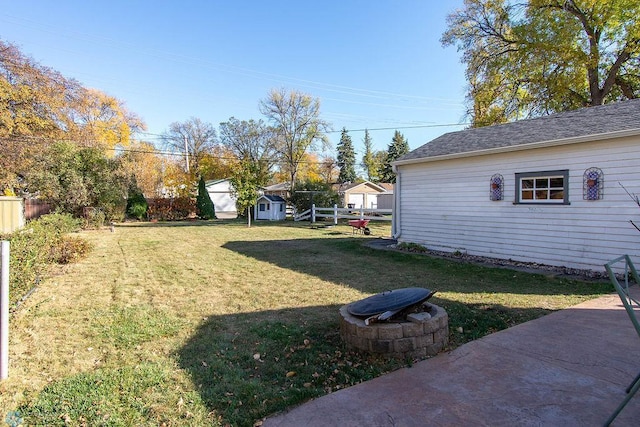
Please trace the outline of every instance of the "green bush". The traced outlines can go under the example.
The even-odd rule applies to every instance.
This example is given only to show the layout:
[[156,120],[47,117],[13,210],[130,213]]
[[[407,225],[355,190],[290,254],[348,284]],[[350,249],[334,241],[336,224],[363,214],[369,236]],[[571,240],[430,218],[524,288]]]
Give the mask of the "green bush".
[[126,200],[122,199],[114,202],[104,203],[100,206],[105,218],[104,221],[110,221],[120,222],[124,220],[126,215]]
[[335,204],[339,204],[339,195],[332,189],[331,185],[326,183],[306,180],[308,181],[296,184],[295,188],[288,202],[295,207],[299,213],[311,208],[312,202],[318,207],[331,207]]
[[148,208],[146,204],[144,204],[136,203],[131,205],[128,209],[128,214],[133,217],[139,220],[141,220],[146,217],[147,209]]
[[99,229],[103,227],[106,220],[107,216],[101,209],[97,208],[85,208],[84,217],[85,215],[85,221],[84,228],[91,229]]
[[69,214],[63,213],[53,213],[51,214],[44,215],[37,220],[30,222],[27,229],[32,228],[39,230],[43,229],[52,232],[57,230],[59,234],[63,234],[80,231],[82,222],[78,219]]
[[148,204],[144,196],[141,191],[137,188],[132,188],[129,193],[126,209],[127,214],[139,220],[141,220],[146,217],[148,208]]
[[81,221],[68,214],[56,214],[45,215],[37,220],[29,222],[26,227],[10,235],[0,236],[1,239],[10,241],[10,303],[13,304],[20,300],[45,275],[48,265],[58,262],[69,262],[87,253],[90,249],[88,243],[80,243],[78,238],[69,238],[66,234],[79,230]]

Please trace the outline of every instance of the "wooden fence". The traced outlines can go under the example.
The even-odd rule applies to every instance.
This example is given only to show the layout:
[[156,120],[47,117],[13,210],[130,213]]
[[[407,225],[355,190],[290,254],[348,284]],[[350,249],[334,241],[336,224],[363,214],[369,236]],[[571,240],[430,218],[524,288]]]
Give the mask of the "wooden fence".
[[298,221],[310,219],[313,224],[317,218],[332,218],[334,224],[338,224],[338,219],[366,219],[374,221],[392,221],[392,209],[369,209],[361,208],[357,209],[351,208],[338,208],[337,204],[332,207],[316,207],[314,203],[311,208],[301,213],[294,215],[294,221]]
[[36,199],[25,199],[24,201],[25,219],[28,220],[36,219],[45,214],[51,213],[52,209],[51,204],[45,201]]

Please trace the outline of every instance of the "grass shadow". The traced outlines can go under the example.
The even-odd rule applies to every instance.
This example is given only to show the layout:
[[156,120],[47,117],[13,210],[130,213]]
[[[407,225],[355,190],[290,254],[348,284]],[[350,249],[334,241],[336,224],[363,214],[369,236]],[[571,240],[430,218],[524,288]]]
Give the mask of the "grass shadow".
[[[312,275],[324,280],[343,284],[363,292],[375,293],[387,290],[408,287],[424,287],[440,292],[471,293],[505,293],[523,295],[596,295],[610,292],[612,287],[606,282],[588,282],[566,277],[557,278],[551,275],[526,272],[500,267],[493,267],[421,254],[375,249],[362,243],[376,241],[377,239],[357,237],[335,237],[312,239],[291,239],[260,241],[228,241],[222,247],[243,255],[298,272]],[[325,231],[326,235],[333,235],[336,231]]]
[[[257,420],[323,395],[379,376],[387,372],[409,365],[414,361],[387,359],[380,355],[348,351],[339,337],[339,305],[327,305],[226,315],[208,316],[177,354],[180,367],[188,372],[208,410],[220,417],[224,425],[252,426]],[[466,304],[441,298],[437,303],[447,307],[450,312],[450,346],[446,351],[491,332],[512,326],[513,320],[510,308],[497,305]],[[536,318],[549,311],[534,309],[521,309],[518,314],[523,318]]]

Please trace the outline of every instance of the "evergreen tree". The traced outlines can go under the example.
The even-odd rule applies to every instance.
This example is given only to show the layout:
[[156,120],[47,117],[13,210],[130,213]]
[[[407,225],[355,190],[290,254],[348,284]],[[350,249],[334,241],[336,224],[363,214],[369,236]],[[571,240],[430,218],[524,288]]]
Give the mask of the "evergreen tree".
[[386,158],[381,171],[381,182],[395,183],[396,179],[396,176],[392,169],[392,162],[406,154],[410,151],[408,143],[400,132],[396,130],[391,143],[388,147]]
[[369,133],[367,129],[365,129],[365,133],[363,141],[364,145],[364,152],[361,164],[366,174],[368,181],[375,182],[378,174],[376,168],[375,161],[375,157],[372,145],[372,141]]
[[215,214],[214,205],[210,198],[205,186],[205,182],[203,177],[201,176],[199,181],[198,188],[198,193],[196,201],[198,215],[203,219],[211,219],[215,218]]
[[355,182],[357,177],[355,170],[355,152],[351,138],[348,134],[346,128],[343,128],[341,138],[337,148],[338,153],[337,158],[337,166],[341,169],[338,178],[338,182],[342,183],[349,182]]

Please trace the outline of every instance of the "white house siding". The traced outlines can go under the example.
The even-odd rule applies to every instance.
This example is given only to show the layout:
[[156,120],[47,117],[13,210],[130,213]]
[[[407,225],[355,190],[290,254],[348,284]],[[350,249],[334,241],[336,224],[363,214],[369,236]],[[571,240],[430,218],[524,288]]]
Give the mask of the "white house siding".
[[220,180],[207,185],[206,186],[207,191],[214,205],[216,217],[221,218],[233,218],[237,217],[236,200],[231,193],[231,185],[229,180]]
[[374,194],[369,194],[367,198],[366,208],[371,209],[377,209],[378,207],[378,195]]
[[[577,144],[398,166],[400,177],[398,220],[399,242],[414,242],[435,250],[466,252],[473,255],[532,262],[583,269],[602,270],[605,262],[626,253],[636,259],[640,258],[640,233],[630,224],[629,219],[640,219],[640,210],[619,184],[624,185],[630,192],[640,194],[640,139],[636,137]],[[545,205],[515,204],[515,174],[522,172],[537,172],[569,169],[569,205]],[[590,167],[600,167],[604,176],[604,196],[602,200],[588,201],[583,199],[583,172]],[[504,176],[504,200],[490,201],[490,177],[497,173]]]
[[369,193],[350,193],[348,196],[348,204],[353,204],[356,209],[364,208],[365,209],[373,209],[377,208],[377,201],[378,195]]
[[363,207],[365,198],[365,194],[361,193],[350,193],[348,196],[348,204],[352,204],[354,208],[358,209]]

